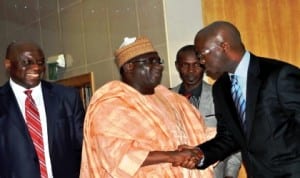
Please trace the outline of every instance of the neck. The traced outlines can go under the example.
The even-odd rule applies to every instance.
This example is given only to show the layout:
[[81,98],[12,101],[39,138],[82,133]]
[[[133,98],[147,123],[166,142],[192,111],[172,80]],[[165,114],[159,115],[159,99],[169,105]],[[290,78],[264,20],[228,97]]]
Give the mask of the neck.
[[192,91],[193,90],[199,86],[200,84],[201,86],[202,81],[201,81],[196,84],[191,85],[184,83],[183,86],[185,91],[188,92]]
[[126,83],[129,85],[141,93],[141,94],[146,95],[151,95],[155,93],[155,87],[144,87],[136,84],[132,84]]
[[144,88],[138,87],[140,88],[134,88],[137,90],[142,94],[145,95],[151,95],[155,93],[155,92],[154,88]]

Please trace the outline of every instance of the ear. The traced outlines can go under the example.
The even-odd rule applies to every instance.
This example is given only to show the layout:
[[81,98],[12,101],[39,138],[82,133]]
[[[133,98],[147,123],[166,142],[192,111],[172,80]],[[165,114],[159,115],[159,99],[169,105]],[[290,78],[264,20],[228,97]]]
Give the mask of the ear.
[[11,67],[11,60],[7,59],[5,59],[4,62],[5,69],[9,71]]
[[228,51],[230,48],[230,44],[229,43],[225,41],[226,42],[221,42],[220,47],[221,45],[221,47],[224,51]]

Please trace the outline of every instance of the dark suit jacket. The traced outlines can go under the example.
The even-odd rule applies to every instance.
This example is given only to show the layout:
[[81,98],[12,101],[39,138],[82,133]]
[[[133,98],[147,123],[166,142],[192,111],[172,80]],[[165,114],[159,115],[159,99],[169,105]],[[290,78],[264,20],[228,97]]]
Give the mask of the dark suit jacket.
[[216,82],[213,87],[213,95],[218,123],[217,130],[218,134],[214,139],[198,146],[203,150],[205,157],[204,165],[199,168],[204,168],[215,161],[224,159],[225,157],[238,150],[241,150],[244,164],[249,177],[262,178],[284,177],[293,178],[300,177],[300,69],[285,63],[260,57],[255,56],[251,54],[248,72],[247,85],[246,116],[247,132],[243,133],[232,98],[230,90],[231,83],[227,73],[221,76]]
[[[50,156],[54,178],[78,178],[80,169],[82,143],[83,135],[82,131],[83,127],[84,114],[84,110],[80,96],[76,89],[62,86],[42,81],[42,88],[44,99],[46,114]],[[20,110],[14,94],[8,82],[0,88],[0,178],[40,178],[39,171],[39,164],[37,155],[35,151],[33,143],[31,139],[24,119]]]

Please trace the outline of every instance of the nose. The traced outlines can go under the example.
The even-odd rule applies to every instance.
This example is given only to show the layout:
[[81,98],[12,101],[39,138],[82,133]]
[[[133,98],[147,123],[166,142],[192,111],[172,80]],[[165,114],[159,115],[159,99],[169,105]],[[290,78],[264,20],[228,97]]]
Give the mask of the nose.
[[195,64],[189,64],[187,70],[189,72],[193,72],[199,67]]
[[194,71],[194,67],[195,68],[191,63],[189,66],[188,64],[188,71]]
[[202,60],[201,58],[199,62],[204,65],[206,62],[204,58],[202,58]]
[[26,69],[27,67],[27,69],[39,72],[43,72],[41,71],[45,70],[45,65],[37,63],[38,62],[34,62],[34,63],[29,64],[31,65],[27,65]]
[[35,69],[37,70],[41,68],[41,66],[36,63],[33,64],[32,65],[31,63],[30,68]]
[[164,65],[162,64],[155,64],[157,65],[152,65],[152,67],[159,70],[163,70],[164,69]]

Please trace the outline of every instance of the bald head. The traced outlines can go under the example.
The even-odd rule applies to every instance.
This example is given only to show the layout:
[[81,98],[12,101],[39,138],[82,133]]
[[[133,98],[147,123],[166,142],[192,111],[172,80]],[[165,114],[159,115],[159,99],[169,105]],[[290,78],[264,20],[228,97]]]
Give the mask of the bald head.
[[33,42],[23,41],[19,41],[17,42],[13,42],[9,44],[6,50],[6,54],[5,58],[11,60],[17,59],[19,53],[24,50],[35,50],[42,54],[43,54],[43,52],[39,45]]
[[244,49],[244,46],[242,42],[239,30],[232,24],[228,22],[224,21],[217,21],[210,24],[204,28],[200,30],[197,34],[195,38],[195,41],[200,38],[201,39],[212,40],[218,42],[227,42],[231,47],[232,48],[237,50],[238,49]]
[[32,42],[14,42],[9,44],[6,51],[6,58],[4,64],[7,71],[11,79],[16,83],[21,86],[25,88],[31,88],[37,86],[40,82],[44,75],[45,69],[45,59],[44,54],[41,48],[36,44]]
[[215,79],[219,77],[223,72],[229,72],[233,73],[241,60],[245,52],[245,48],[242,42],[239,30],[232,24],[228,22],[224,21],[217,21],[212,23],[200,30],[197,34],[195,38],[195,49],[198,57],[201,63],[205,65],[207,75]]

